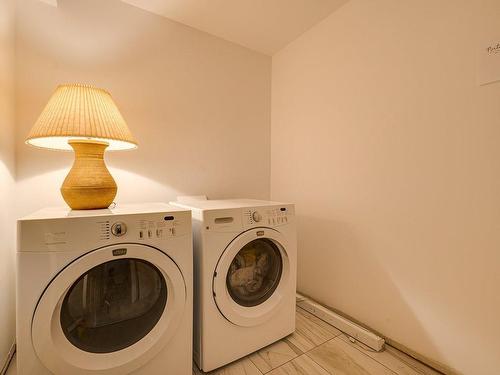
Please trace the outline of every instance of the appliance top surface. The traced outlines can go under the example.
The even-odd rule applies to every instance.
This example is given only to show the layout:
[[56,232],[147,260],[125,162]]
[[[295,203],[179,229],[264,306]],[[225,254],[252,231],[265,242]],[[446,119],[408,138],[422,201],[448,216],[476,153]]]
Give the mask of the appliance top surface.
[[194,209],[204,210],[221,209],[228,209],[239,208],[252,207],[275,206],[280,206],[290,204],[290,203],[277,202],[271,201],[248,199],[226,199],[222,200],[194,200],[187,202],[172,202],[184,207],[188,207]]
[[41,209],[31,214],[19,219],[19,221],[52,219],[71,218],[83,218],[107,216],[155,213],[182,212],[187,210],[164,203],[142,203],[140,204],[118,204],[113,208],[94,210],[72,210],[68,207],[49,207]]

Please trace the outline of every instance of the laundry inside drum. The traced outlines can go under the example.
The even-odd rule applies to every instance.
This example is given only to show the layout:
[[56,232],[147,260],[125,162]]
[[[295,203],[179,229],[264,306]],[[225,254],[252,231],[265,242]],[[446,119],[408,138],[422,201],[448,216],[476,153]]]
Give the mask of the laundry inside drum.
[[283,262],[280,250],[277,244],[269,239],[262,238],[253,240],[247,244],[240,250],[231,263],[227,276],[226,283],[229,292],[233,300],[241,306],[249,307],[256,306],[261,304],[271,297],[279,284],[282,274]]

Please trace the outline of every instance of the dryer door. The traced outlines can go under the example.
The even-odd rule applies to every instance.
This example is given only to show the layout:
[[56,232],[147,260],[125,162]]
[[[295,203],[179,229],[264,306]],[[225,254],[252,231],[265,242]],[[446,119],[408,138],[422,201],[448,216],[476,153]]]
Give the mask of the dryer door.
[[288,284],[290,277],[290,265],[286,240],[282,234],[275,230],[267,228],[255,228],[242,234],[232,241],[225,250],[218,263],[214,274],[213,285],[214,299],[221,313],[232,323],[242,326],[253,326],[261,324],[270,318],[281,306],[284,301],[285,294],[289,292]]
[[32,323],[32,339],[35,351],[45,366],[55,374],[122,374],[131,372],[153,358],[174,334],[182,318],[186,302],[186,286],[182,273],[173,260],[156,248],[135,244],[121,244],[94,250],[75,260],[60,272],[49,284],[42,295],[35,310]]

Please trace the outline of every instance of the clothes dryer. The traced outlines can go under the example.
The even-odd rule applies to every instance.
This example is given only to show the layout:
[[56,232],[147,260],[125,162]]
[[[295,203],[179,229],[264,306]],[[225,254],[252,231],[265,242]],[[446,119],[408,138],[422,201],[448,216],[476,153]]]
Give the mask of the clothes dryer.
[[151,374],[192,375],[192,246],[191,215],[189,211],[164,204],[141,204],[94,211],[73,211],[66,209],[44,209],[18,221],[17,286],[17,369],[19,375],[70,374],[74,375]]

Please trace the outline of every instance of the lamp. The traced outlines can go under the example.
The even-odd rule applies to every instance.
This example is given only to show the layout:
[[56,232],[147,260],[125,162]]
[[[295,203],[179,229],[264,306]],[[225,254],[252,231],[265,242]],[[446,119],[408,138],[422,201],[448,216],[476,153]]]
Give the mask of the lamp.
[[107,91],[87,85],[71,84],[58,86],[27,137],[26,143],[36,147],[56,150],[75,151],[75,161],[61,188],[61,194],[68,205],[74,210],[99,209],[109,207],[116,195],[117,186],[104,161],[104,150],[123,150],[137,148],[137,143],[134,138],[110,95]]

